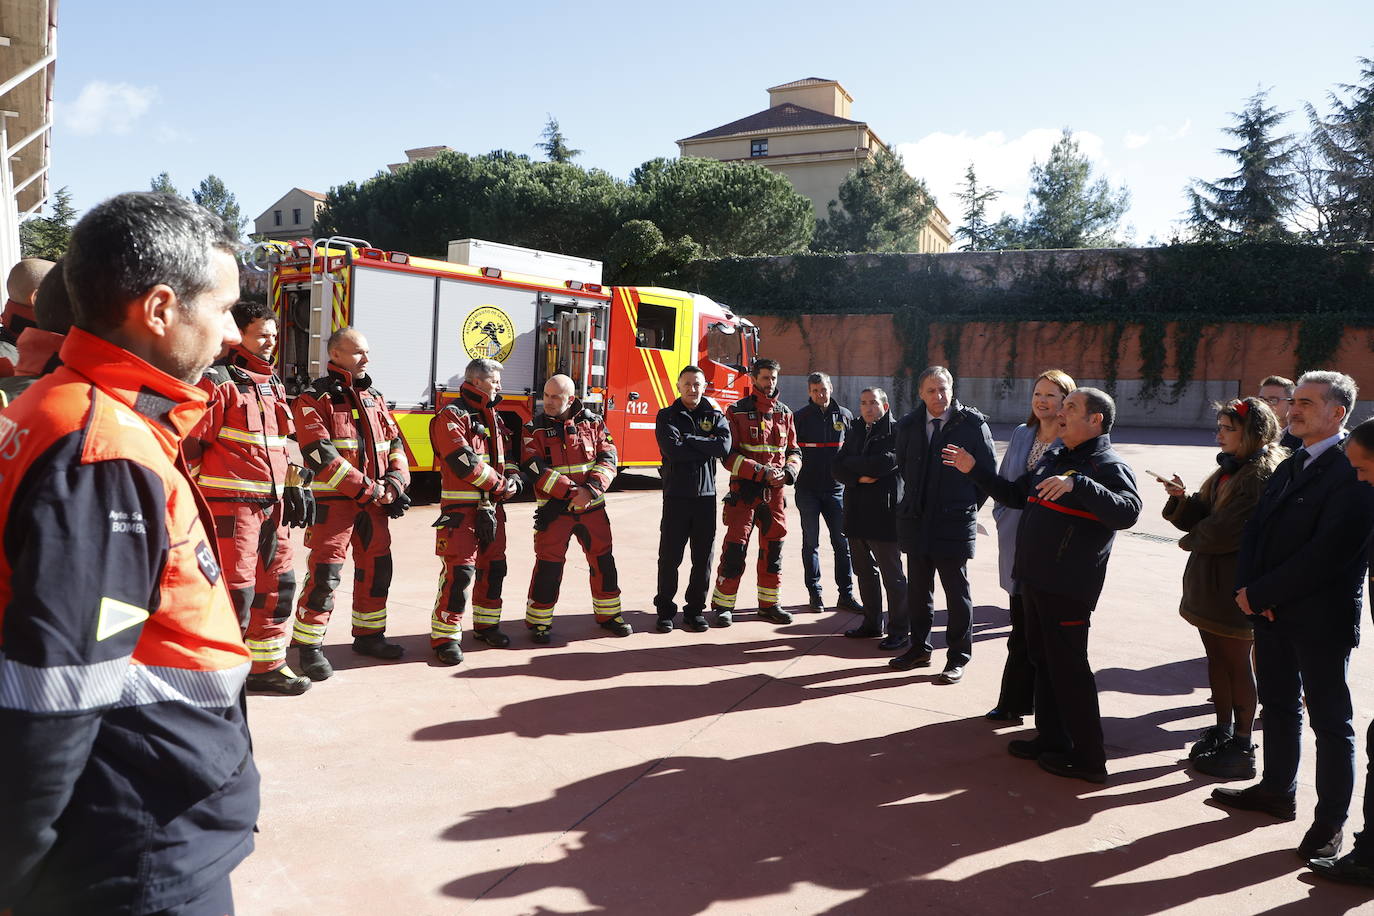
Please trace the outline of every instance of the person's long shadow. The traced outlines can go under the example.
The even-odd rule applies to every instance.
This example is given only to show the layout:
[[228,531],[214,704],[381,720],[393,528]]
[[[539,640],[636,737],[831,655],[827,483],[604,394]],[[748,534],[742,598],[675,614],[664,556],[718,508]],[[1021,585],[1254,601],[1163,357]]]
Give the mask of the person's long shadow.
[[[501,839],[512,860],[493,869],[456,878],[441,887],[444,894],[463,899],[506,899],[554,888],[574,888],[584,896],[588,911],[684,916],[701,912],[721,901],[758,900],[805,883],[846,891],[867,891],[863,902],[834,912],[908,912],[924,907],[964,912],[1004,912],[1025,901],[1030,886],[1088,889],[1093,882],[1260,826],[1258,819],[1226,818],[1134,842],[1127,853],[1108,857],[1089,851],[1046,862],[1019,862],[990,872],[986,895],[1005,898],[1005,907],[981,906],[984,882],[952,882],[946,887],[920,879],[969,856],[1038,839],[1092,821],[1129,823],[1131,807],[1164,801],[1194,788],[1185,782],[1145,785],[1173,767],[1146,767],[1118,773],[1107,790],[1044,774],[1033,763],[1009,757],[980,721],[959,720],[934,723],[896,734],[839,744],[819,742],[732,759],[684,755],[615,770],[556,788],[549,799],[522,806],[471,811],[443,834],[457,843]],[[1256,867],[1226,869],[1209,886],[1230,889],[1273,876],[1278,867],[1265,858]],[[1207,880],[1154,881],[1149,891],[1163,899],[1194,899]],[[549,861],[550,848],[511,839],[554,834],[565,854]]]

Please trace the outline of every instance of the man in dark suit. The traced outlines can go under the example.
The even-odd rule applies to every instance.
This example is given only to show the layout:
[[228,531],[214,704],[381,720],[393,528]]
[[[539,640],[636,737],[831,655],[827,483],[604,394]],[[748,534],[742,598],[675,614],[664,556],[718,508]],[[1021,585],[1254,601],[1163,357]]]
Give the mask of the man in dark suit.
[[995,458],[990,431],[982,414],[953,400],[954,378],[943,366],[931,366],[922,372],[916,385],[922,405],[902,419],[897,426],[896,459],[903,485],[903,497],[896,510],[898,543],[908,558],[908,587],[905,615],[897,608],[890,608],[889,636],[880,646],[900,648],[910,633],[910,649],[887,663],[899,671],[930,665],[933,650],[929,639],[933,624],[935,578],[938,572],[947,599],[946,664],[938,680],[949,685],[960,681],[972,650],[971,629],[972,605],[966,565],[974,554],[977,510],[986,499],[970,479],[941,461],[941,447],[952,444],[970,452],[976,465],[995,474]]
[[1294,820],[1302,725],[1302,702],[1304,694],[1316,739],[1316,803],[1313,823],[1296,850],[1303,859],[1329,858],[1339,854],[1348,806],[1353,793],[1355,744],[1351,696],[1346,677],[1351,650],[1358,642],[1362,595],[1374,509],[1374,491],[1360,483],[1343,450],[1344,426],[1358,394],[1354,380],[1338,372],[1308,372],[1297,381],[1289,416],[1289,428],[1304,444],[1276,469],[1244,531],[1237,567],[1237,605],[1254,621],[1258,687],[1264,722],[1263,773],[1260,782],[1243,789],[1215,788],[1211,798],[1227,807],[1261,812],[1283,820]]

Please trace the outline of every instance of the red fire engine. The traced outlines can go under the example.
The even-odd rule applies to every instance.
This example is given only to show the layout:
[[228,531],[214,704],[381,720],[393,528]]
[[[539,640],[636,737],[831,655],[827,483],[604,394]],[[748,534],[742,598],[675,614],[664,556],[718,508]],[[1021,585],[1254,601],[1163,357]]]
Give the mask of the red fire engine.
[[515,429],[539,410],[543,383],[554,373],[568,374],[585,404],[603,413],[624,467],[652,467],[661,464],[654,434],[655,414],[676,399],[676,375],[689,363],[703,368],[710,398],[729,405],[748,391],[747,367],[759,351],[757,326],[703,295],[661,288],[601,286],[598,262],[584,262],[565,279],[515,272],[509,265],[559,269],[576,261],[557,255],[489,243],[454,243],[451,247],[480,253],[481,264],[453,263],[380,250],[359,239],[336,238],[262,243],[251,252],[250,264],[269,273],[269,298],[278,316],[281,344],[276,366],[292,395],[325,370],[327,339],[333,331],[352,325],[365,335],[370,345],[370,373],[388,398],[404,434],[412,471],[434,470],[428,434],[429,418],[455,396],[469,360],[486,356],[504,363],[502,416]]

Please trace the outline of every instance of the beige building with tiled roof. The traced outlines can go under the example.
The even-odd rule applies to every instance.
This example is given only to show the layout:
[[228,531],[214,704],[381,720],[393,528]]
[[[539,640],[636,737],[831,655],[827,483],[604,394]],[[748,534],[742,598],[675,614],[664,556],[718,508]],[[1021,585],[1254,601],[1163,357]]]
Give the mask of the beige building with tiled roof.
[[[768,88],[770,106],[762,111],[677,141],[681,155],[760,164],[787,177],[799,192],[811,200],[818,219],[824,219],[845,177],[881,148],[888,148],[867,123],[850,118],[853,99],[837,81],[812,77]],[[924,253],[949,251],[953,240],[948,219],[937,206],[921,234],[918,251]]]
[[312,235],[315,217],[326,201],[323,193],[293,187],[289,192],[263,212],[254,222],[254,233],[272,240],[291,241]]

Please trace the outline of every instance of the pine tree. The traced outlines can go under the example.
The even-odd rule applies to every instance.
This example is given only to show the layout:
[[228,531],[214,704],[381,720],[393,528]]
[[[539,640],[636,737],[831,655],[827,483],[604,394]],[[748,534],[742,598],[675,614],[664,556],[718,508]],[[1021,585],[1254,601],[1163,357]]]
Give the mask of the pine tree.
[[1113,189],[1104,176],[1093,180],[1091,161],[1080,149],[1070,130],[1066,127],[1044,164],[1034,163],[1030,171],[1031,185],[1024,220],[1017,222],[1008,219],[1000,223],[1007,235],[1006,247],[1045,249],[1109,247],[1117,244],[1116,231],[1129,206],[1129,193],[1125,188]]
[[1284,221],[1295,206],[1294,152],[1293,139],[1290,135],[1276,136],[1276,129],[1288,115],[1267,104],[1267,91],[1260,90],[1250,97],[1244,109],[1231,115],[1236,121],[1234,126],[1223,128],[1224,132],[1241,140],[1239,147],[1217,150],[1238,162],[1236,173],[1213,182],[1194,180],[1188,191],[1189,205],[1188,224],[1198,239],[1216,241],[1274,241],[1291,237]]
[[180,196],[178,191],[171,181],[168,172],[164,171],[155,176],[150,182],[150,190],[154,192],[167,193],[174,195]]
[[248,221],[241,213],[239,205],[234,194],[228,191],[222,180],[212,174],[201,181],[192,194],[195,203],[221,217],[230,231],[241,237]]
[[987,205],[1002,195],[1000,191],[979,184],[972,161],[967,167],[963,189],[954,193],[964,204],[961,225],[954,234],[967,240],[966,250],[991,250],[999,247],[1000,235],[996,225],[987,221]]
[[69,190],[65,186],[54,193],[52,216],[46,217],[32,217],[19,225],[22,256],[55,260],[63,256],[68,248],[73,227],[76,221],[76,210],[71,206]]
[[876,154],[846,176],[838,190],[839,201],[829,201],[827,219],[817,227],[813,249],[819,251],[913,252],[919,249],[919,236],[935,207],[935,200],[924,183],[907,173],[901,156],[880,147]]
[[557,119],[549,115],[543,132],[544,142],[535,145],[545,153],[549,161],[557,163],[571,163],[573,159],[584,151],[577,149],[573,149],[568,146]]
[[1328,216],[1329,239],[1337,242],[1374,240],[1374,59],[1360,58],[1361,76],[1358,84],[1341,84],[1338,88],[1350,96],[1347,102],[1334,92],[1328,93],[1330,112],[1326,119],[1321,118],[1311,103],[1305,107],[1312,127],[1312,140],[1325,165],[1324,173],[1330,192]]

